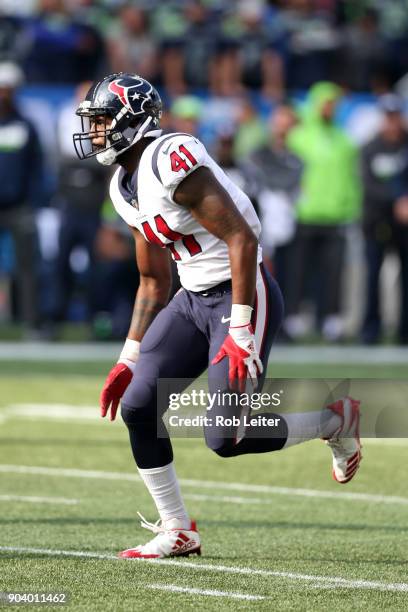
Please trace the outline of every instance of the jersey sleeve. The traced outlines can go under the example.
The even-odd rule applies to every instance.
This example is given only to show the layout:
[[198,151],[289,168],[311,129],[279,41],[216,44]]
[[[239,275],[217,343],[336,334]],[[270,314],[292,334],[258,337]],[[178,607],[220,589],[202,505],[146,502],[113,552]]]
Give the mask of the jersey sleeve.
[[168,193],[171,200],[173,200],[174,192],[183,179],[190,174],[200,166],[208,166],[208,154],[203,144],[195,137],[188,135],[179,135],[164,142],[157,153],[156,159],[153,158],[153,170]]
[[131,227],[136,227],[135,224],[132,213],[132,207],[127,204],[123,198],[120,192],[118,185],[119,175],[120,169],[119,167],[112,177],[109,190],[110,198],[116,211],[123,220]]

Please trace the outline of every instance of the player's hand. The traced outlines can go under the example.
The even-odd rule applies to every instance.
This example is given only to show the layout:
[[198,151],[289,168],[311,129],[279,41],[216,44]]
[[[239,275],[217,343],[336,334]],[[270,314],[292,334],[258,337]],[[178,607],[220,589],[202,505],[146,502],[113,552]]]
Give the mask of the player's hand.
[[229,380],[231,388],[234,389],[238,386],[238,390],[241,392],[245,391],[246,381],[249,375],[255,389],[257,385],[257,378],[263,371],[263,365],[259,356],[252,327],[251,325],[238,327],[230,327],[229,332],[216,356],[212,361],[212,365],[216,364],[226,357],[229,357]]
[[115,419],[120,400],[131,381],[133,376],[133,370],[126,363],[118,362],[111,370],[108,375],[101,393],[100,400],[101,417],[105,417],[110,407],[110,421],[114,421]]
[[114,422],[120,400],[125,392],[132,379],[135,366],[139,356],[140,346],[140,342],[127,337],[117,364],[111,370],[106,379],[100,398],[101,417],[105,417],[110,408],[110,420]]

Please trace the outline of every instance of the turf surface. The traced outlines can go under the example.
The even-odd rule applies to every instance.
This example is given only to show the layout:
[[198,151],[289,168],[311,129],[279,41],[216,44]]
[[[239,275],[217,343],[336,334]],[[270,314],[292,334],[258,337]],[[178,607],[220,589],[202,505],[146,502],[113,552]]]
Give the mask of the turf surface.
[[[69,609],[88,610],[335,610],[407,610],[408,589],[395,584],[408,583],[407,566],[408,503],[407,484],[408,446],[404,443],[365,444],[363,465],[356,479],[344,488],[330,480],[330,454],[319,440],[278,453],[223,460],[208,451],[201,440],[174,440],[178,477],[198,481],[182,484],[191,515],[197,519],[203,542],[203,556],[161,563],[114,560],[117,551],[147,540],[150,534],[138,526],[137,509],[150,520],[156,519],[151,502],[141,483],[131,478],[136,474],[129,450],[126,431],[121,422],[110,424],[91,417],[108,364],[15,364],[1,363],[0,391],[0,591],[65,591],[70,594]],[[310,365],[303,367],[287,365],[274,366],[269,374],[282,377],[332,376],[385,377],[408,378],[408,367]],[[54,469],[46,473],[28,473],[12,466],[40,466]],[[63,498],[65,503],[34,502],[31,497]],[[44,407],[54,404],[72,405],[67,414],[62,407],[44,413]],[[70,557],[69,551],[96,554],[92,557]],[[316,490],[339,496],[316,497]],[[168,589],[185,588],[189,592],[175,592]],[[346,498],[344,492],[363,495]],[[106,475],[106,471],[119,473],[117,477]],[[237,599],[236,595],[260,599]]]

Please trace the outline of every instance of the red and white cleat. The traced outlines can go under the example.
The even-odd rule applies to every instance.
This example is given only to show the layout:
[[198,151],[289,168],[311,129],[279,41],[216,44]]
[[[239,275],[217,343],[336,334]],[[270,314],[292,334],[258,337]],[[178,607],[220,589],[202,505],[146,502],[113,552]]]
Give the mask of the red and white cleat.
[[339,415],[342,419],[342,423],[340,427],[331,438],[324,440],[331,449],[333,457],[333,468],[332,473],[333,479],[342,484],[349,482],[354,476],[359,468],[362,457],[359,433],[360,407],[360,401],[352,399],[351,397],[345,397],[326,407]]
[[153,539],[146,544],[122,551],[117,555],[122,558],[139,558],[150,559],[180,556],[188,556],[191,554],[196,554],[201,555],[201,547],[200,538],[194,521],[191,522],[190,530],[177,528],[165,529],[160,523],[160,519],[155,523],[151,523],[147,521],[138,513],[142,520],[141,526],[157,534]]

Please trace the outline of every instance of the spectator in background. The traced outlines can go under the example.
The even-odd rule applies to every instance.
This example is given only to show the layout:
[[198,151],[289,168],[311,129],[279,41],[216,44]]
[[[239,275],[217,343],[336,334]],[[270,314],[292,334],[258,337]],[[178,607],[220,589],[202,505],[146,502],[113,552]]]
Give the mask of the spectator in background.
[[0,228],[10,232],[13,238],[16,262],[16,281],[18,292],[18,308],[21,319],[26,327],[28,337],[33,334],[39,325],[37,268],[38,258],[38,244],[35,221],[35,210],[45,204],[46,196],[43,168],[43,155],[36,131],[32,125],[18,110],[15,99],[15,92],[23,81],[23,74],[19,66],[10,62],[2,62],[0,67]]
[[240,42],[239,60],[240,64],[241,82],[246,86],[253,89],[259,89],[264,96],[276,99],[282,99],[284,86],[284,69],[282,59],[274,45],[280,41],[274,39],[269,28],[264,25],[264,4],[258,0],[241,0],[239,7],[240,17],[244,28],[244,32]]
[[382,0],[371,0],[370,4],[374,6],[378,14],[379,20],[380,35],[387,47],[387,69],[391,78],[392,85],[408,71],[408,13],[406,0],[389,0],[387,3]]
[[231,180],[249,196],[257,212],[258,208],[256,197],[257,191],[256,178],[253,177],[253,173],[249,172],[245,163],[237,162],[234,153],[234,144],[235,132],[233,123],[223,129],[218,135],[214,147],[214,158]]
[[150,33],[149,28],[148,15],[146,11],[130,3],[126,3],[119,8],[119,18],[117,26],[109,36],[109,49],[110,63],[112,70],[118,72],[120,71],[131,72],[138,74],[149,80],[155,80],[157,77],[157,51],[155,43]]
[[207,88],[209,83],[210,74],[214,69],[217,59],[216,57],[220,41],[220,36],[219,19],[216,19],[211,11],[203,0],[188,0],[186,4],[184,13],[188,25],[183,38],[184,46],[184,76],[189,87],[194,88]]
[[103,40],[95,28],[90,25],[77,21],[69,8],[67,0],[39,0],[39,13],[26,21],[22,34],[25,40],[24,66],[28,81],[39,83],[79,83],[86,80],[94,80],[102,65],[105,56]]
[[317,318],[326,339],[335,340],[341,338],[343,331],[341,315],[341,275],[344,264],[346,232],[347,225],[357,220],[360,210],[360,184],[358,176],[358,163],[356,150],[344,131],[334,124],[336,105],[340,95],[339,87],[329,82],[319,82],[310,89],[307,106],[302,122],[290,132],[288,139],[289,149],[302,160],[304,166],[300,196],[297,203],[297,230],[293,254],[290,289],[287,303],[288,317],[285,323],[286,331],[290,336],[300,335],[302,329],[298,315],[302,299],[305,295],[306,280],[312,280],[314,284],[315,302],[317,306]]
[[298,198],[302,171],[302,163],[287,147],[288,135],[297,123],[297,117],[290,104],[282,104],[273,111],[269,120],[269,140],[267,144],[252,153],[246,165],[248,174],[252,176],[251,184],[256,186],[256,195],[262,227],[261,242],[265,255],[273,264],[272,271],[280,286],[284,296],[287,296],[288,284],[293,280],[288,278],[290,250],[295,231],[295,203]]
[[238,109],[237,124],[234,147],[234,155],[237,161],[245,158],[256,149],[267,143],[268,139],[264,123],[259,116],[249,97],[243,97],[240,102],[240,105]]
[[170,132],[179,132],[186,133],[198,136],[199,128],[203,105],[200,99],[192,95],[177,97],[170,108],[170,114],[167,120],[167,127],[166,131]]
[[385,42],[380,35],[378,13],[372,9],[365,9],[355,22],[345,27],[342,36],[342,41],[336,60],[336,71],[343,84],[354,91],[369,91],[374,84],[373,77],[385,70],[387,62],[387,48]]
[[71,263],[73,250],[79,246],[83,248],[87,256],[85,292],[86,318],[91,321],[95,310],[93,278],[94,264],[94,244],[100,223],[100,215],[106,192],[109,173],[108,169],[97,162],[95,158],[81,162],[76,156],[72,140],[72,133],[80,131],[80,118],[75,114],[79,101],[83,100],[90,86],[88,81],[77,87],[76,97],[68,102],[61,110],[57,127],[60,155],[58,189],[55,197],[60,214],[59,252],[57,256],[55,278],[56,294],[54,320],[60,322],[66,320],[70,299],[73,295],[74,273]]
[[288,89],[306,89],[318,81],[332,78],[332,71],[336,53],[340,40],[338,32],[335,28],[334,17],[332,12],[319,9],[313,0],[287,0],[282,8],[282,24],[286,32],[286,63],[287,85]]
[[84,24],[92,25],[104,38],[108,37],[109,33],[113,27],[114,18],[113,13],[114,2],[110,0],[65,0],[69,3],[69,7],[76,20]]
[[158,45],[160,79],[167,93],[172,96],[182,95],[186,90],[186,86],[184,70],[184,37],[186,32],[187,26],[186,20],[179,2],[176,0],[167,0],[167,2],[156,3],[151,14],[151,32]]
[[95,294],[94,298],[96,313],[93,322],[93,330],[95,339],[101,340],[122,339],[127,333],[133,309],[136,291],[139,283],[139,275],[135,265],[135,251],[134,240],[129,228],[122,219],[115,211],[111,203],[108,199],[103,205],[101,217],[101,222],[95,241],[95,260],[94,276]]
[[0,8],[0,61],[10,60],[14,60],[19,57],[19,43],[18,45],[19,37],[20,25],[19,21],[11,16],[3,15],[2,12],[2,8]]
[[[280,51],[280,46],[283,36],[283,32],[265,22],[265,3],[261,0],[241,0],[237,5],[237,14],[225,20],[223,39],[219,55],[213,69],[212,91],[216,94],[225,95],[236,95],[242,92],[245,87],[255,90],[260,90],[265,97],[277,99],[282,98],[284,86],[284,67]],[[233,21],[233,32],[229,32],[228,21]]]
[[362,149],[362,171],[364,192],[363,227],[364,231],[367,272],[366,307],[362,335],[363,343],[372,344],[379,340],[381,332],[381,324],[379,290],[379,279],[380,271],[386,252],[391,249],[397,252],[401,266],[401,303],[398,339],[401,344],[408,344],[408,134],[403,117],[403,100],[394,94],[388,94],[380,98],[379,106],[382,112],[382,123],[380,133]]

